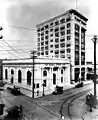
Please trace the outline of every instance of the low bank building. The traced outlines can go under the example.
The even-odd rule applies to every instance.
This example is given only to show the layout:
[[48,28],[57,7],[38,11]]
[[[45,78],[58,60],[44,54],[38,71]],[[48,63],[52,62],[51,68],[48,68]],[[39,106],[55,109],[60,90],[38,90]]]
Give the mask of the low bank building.
[[[5,60],[3,60],[3,80],[6,81],[12,85],[15,85],[21,88],[21,91],[28,96],[32,97],[32,93],[34,92],[34,97],[38,96],[42,96],[44,91],[44,94],[48,94],[51,93],[56,85],[60,85],[65,86],[71,83],[70,78],[70,61],[69,63],[68,59],[62,58],[53,58],[41,57],[37,57],[33,59],[32,58],[24,59]],[[44,83],[44,88],[43,86]]]

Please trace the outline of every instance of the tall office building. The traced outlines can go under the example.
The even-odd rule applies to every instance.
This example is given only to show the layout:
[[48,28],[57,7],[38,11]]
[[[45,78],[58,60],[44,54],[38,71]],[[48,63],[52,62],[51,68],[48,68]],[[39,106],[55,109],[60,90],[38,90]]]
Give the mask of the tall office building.
[[88,19],[77,11],[73,9],[71,9],[62,14],[52,18],[37,25],[37,45],[38,55],[40,55],[50,57],[67,58],[70,60],[71,66],[71,74],[72,78],[70,79],[77,81],[80,75],[82,80],[85,80],[85,40],[86,24],[88,20]]

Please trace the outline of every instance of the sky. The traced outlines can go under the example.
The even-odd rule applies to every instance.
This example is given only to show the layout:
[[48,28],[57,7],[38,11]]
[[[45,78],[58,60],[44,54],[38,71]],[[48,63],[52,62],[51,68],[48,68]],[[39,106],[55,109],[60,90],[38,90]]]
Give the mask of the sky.
[[[0,40],[0,58],[18,58],[23,57],[25,58],[30,56],[30,54],[29,54],[31,50],[36,50],[37,46],[36,27],[36,25],[55,16],[63,13],[67,10],[72,9],[76,9],[82,14],[86,17],[88,18],[86,36],[86,60],[89,61],[93,61],[93,52],[94,54],[93,47],[94,45],[92,40],[94,35],[98,35],[98,13],[97,15],[98,7],[97,0],[0,0],[0,24],[3,28],[3,29],[0,33],[1,34],[3,35],[3,39]],[[98,62],[98,56],[96,56],[97,60]],[[97,52],[98,50],[98,49],[96,50]]]

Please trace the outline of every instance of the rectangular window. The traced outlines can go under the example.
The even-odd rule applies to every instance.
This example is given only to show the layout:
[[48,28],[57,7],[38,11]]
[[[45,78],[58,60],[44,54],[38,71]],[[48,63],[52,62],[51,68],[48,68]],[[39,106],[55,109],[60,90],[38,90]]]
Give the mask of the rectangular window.
[[59,44],[57,44],[56,43],[55,48],[59,48]]
[[59,42],[59,38],[55,39],[55,42],[58,43]]
[[70,30],[67,30],[67,34],[70,34],[71,33]]
[[70,36],[67,36],[67,40],[70,40]]
[[70,53],[70,49],[67,49],[67,53]]
[[49,24],[51,25],[49,26],[53,26],[53,22]]
[[65,18],[62,18],[60,21],[61,25],[63,23],[65,23]]
[[57,21],[56,20],[55,25],[59,25],[59,21]]
[[44,29],[44,27],[42,27],[41,30],[42,32]]
[[64,42],[65,40],[65,38],[63,38],[59,40],[61,41],[59,42]]
[[59,32],[57,32],[56,34],[55,32],[55,37],[59,37]]
[[65,43],[61,43],[60,45],[61,47],[65,47]]
[[54,31],[52,30],[54,29],[50,29],[50,32]]
[[60,29],[60,30],[64,30],[65,28],[65,26],[61,26]]
[[39,83],[37,83],[36,86],[36,88],[39,88]]
[[69,18],[66,18],[66,22],[69,22],[71,19],[71,17],[67,17]]
[[65,31],[61,31],[63,32],[60,32],[61,36],[65,35]]
[[67,25],[67,28],[70,28],[71,24],[69,22]]
[[45,29],[48,29],[49,27],[49,25],[47,25],[46,24]]

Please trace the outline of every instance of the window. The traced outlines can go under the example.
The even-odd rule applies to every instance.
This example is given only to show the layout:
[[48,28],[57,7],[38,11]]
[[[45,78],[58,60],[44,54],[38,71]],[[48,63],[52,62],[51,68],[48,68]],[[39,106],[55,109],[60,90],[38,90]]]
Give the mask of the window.
[[59,37],[59,32],[57,32],[56,34],[55,32],[55,37]]
[[54,34],[50,34],[50,37],[54,36],[52,35]]
[[71,24],[69,22],[67,25],[67,28],[70,28]]
[[41,40],[44,40],[44,37],[41,37]]
[[60,32],[61,36],[65,35],[65,31],[61,31],[63,32]]
[[67,53],[70,53],[70,49],[67,49]]
[[67,34],[70,34],[70,30],[67,30]]
[[40,38],[38,38],[38,41],[40,41]]
[[51,49],[53,46],[54,45],[50,45]]
[[44,45],[44,42],[41,42],[41,45]]
[[63,77],[61,77],[61,83],[63,83]]
[[50,42],[53,42],[53,39],[51,39]]
[[59,31],[59,28],[55,28],[55,32]]
[[39,36],[37,37],[40,37],[40,33],[36,34]]
[[48,39],[48,36],[45,36],[45,39]]
[[59,25],[59,21],[57,21],[56,20],[55,25]]
[[56,43],[55,48],[59,48],[59,44],[57,44]]
[[46,51],[45,54],[48,55],[48,51]]
[[70,36],[67,36],[67,40],[70,40]]
[[65,43],[61,43],[60,45],[61,47],[65,47]]
[[27,71],[27,85],[31,85],[31,75],[32,75],[30,71]]
[[43,74],[44,77],[47,76],[47,71],[45,70],[44,69]]
[[55,39],[55,42],[58,43],[59,42],[59,38]]
[[75,30],[79,31],[79,25],[77,24],[75,24]]
[[44,34],[44,32],[42,32],[41,35],[42,37]]
[[61,54],[64,54],[65,52],[65,50],[60,51]]
[[59,51],[55,51],[55,54],[59,54]]
[[54,29],[50,29],[50,32],[54,31],[52,30]]
[[5,69],[5,79],[8,79],[8,71],[9,70]]
[[37,32],[40,32],[40,28],[39,29],[38,27]]
[[64,42],[65,40],[65,38],[63,38],[59,40],[61,41],[59,42]]
[[46,33],[47,35],[49,31],[48,30],[44,32]]
[[46,24],[45,29],[48,29],[49,25],[47,25]]
[[65,26],[63,26],[59,28],[61,29],[59,30],[64,30],[65,28]]
[[70,44],[66,44],[66,47],[70,47],[72,45]]
[[67,19],[66,17],[66,22],[68,22],[72,19],[69,17]]
[[39,88],[39,83],[37,83],[36,86],[36,88]]
[[49,24],[51,25],[49,26],[53,26],[53,22]]
[[44,27],[42,27],[41,30],[42,32],[44,29]]
[[18,82],[21,83],[22,77],[22,73],[20,69],[18,72]]
[[60,21],[61,25],[63,23],[65,23],[65,18],[62,18]]

